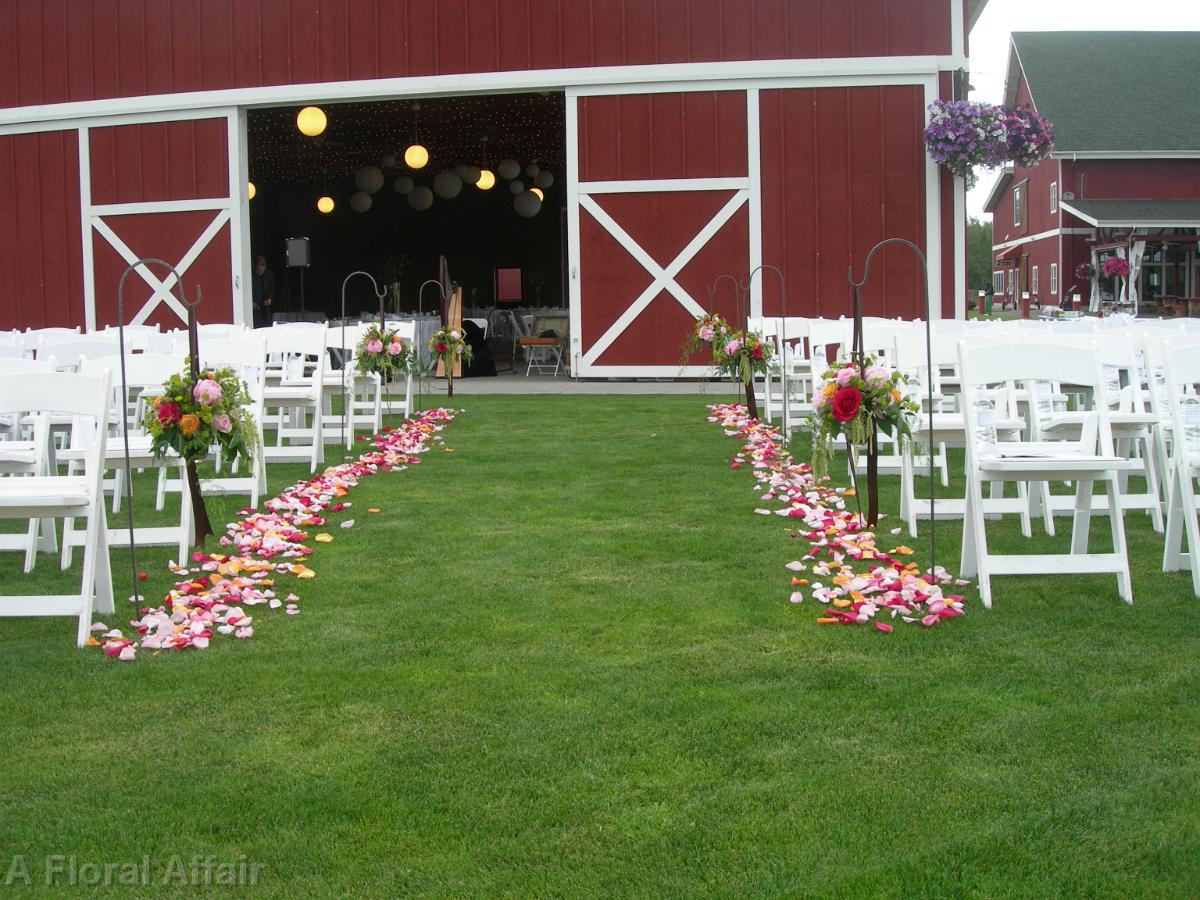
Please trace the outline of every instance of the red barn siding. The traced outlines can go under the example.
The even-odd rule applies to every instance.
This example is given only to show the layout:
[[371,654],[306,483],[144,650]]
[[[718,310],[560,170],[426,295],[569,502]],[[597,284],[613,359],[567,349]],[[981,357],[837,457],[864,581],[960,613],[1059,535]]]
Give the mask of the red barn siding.
[[226,120],[222,118],[91,129],[90,140],[92,204],[140,202],[222,197],[228,195],[228,176]]
[[1200,159],[1159,160],[1097,160],[1063,161],[1063,179],[1067,184],[1066,190],[1073,191],[1078,199],[1163,199],[1200,197]]
[[78,157],[76,131],[0,136],[0,329],[55,326],[72,326],[84,322],[82,252],[81,248]]
[[[778,265],[786,275],[788,315],[837,317],[851,312],[852,296],[846,273],[851,264],[860,277],[866,254],[874,243],[886,237],[904,237],[925,247],[925,160],[920,139],[923,122],[923,91],[917,87],[777,90],[761,92],[763,262]],[[918,263],[913,255],[891,249],[874,262],[870,284],[864,296],[865,314],[906,317],[924,315]],[[764,279],[764,315],[779,315],[777,291],[771,278]]]
[[59,0],[32,3],[10,1],[0,4],[0,107],[227,88],[387,77],[586,66],[763,59],[948,54],[952,49],[946,0],[865,1],[850,5],[843,0],[763,0],[540,0],[498,5],[495,0],[459,0],[434,4],[421,0],[241,0],[235,3],[158,0],[152,3],[120,0]]

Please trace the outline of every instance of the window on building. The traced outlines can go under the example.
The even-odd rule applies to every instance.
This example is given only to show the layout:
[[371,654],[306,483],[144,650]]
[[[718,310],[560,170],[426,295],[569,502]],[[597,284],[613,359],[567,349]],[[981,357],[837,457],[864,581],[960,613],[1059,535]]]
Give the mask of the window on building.
[[1033,295],[1037,295],[1039,292],[1039,266],[1033,265],[1031,273],[1031,279],[1030,290]]
[[1051,182],[1049,188],[1050,212],[1052,215],[1058,213],[1058,187],[1057,182]]
[[1005,287],[1004,273],[1001,269],[993,272],[993,279],[992,288],[994,294],[1003,294]]
[[1022,182],[1014,187],[1013,192],[1013,205],[1014,227],[1021,228],[1024,224],[1026,183]]
[[1051,296],[1056,297],[1058,296],[1058,263],[1050,263],[1049,278],[1050,279],[1049,288]]

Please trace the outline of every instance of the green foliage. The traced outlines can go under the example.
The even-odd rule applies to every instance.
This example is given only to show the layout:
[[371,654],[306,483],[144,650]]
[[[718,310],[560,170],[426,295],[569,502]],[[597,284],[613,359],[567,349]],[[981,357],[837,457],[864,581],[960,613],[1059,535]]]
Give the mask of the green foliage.
[[967,224],[967,238],[966,242],[967,258],[967,289],[973,293],[983,290],[990,290],[992,286],[992,225],[990,221],[986,222],[971,218]]

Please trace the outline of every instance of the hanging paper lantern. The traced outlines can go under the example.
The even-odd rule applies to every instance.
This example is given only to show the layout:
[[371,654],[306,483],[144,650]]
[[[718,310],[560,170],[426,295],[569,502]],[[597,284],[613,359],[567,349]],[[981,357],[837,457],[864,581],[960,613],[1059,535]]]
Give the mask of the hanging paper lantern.
[[537,197],[540,202],[544,202],[544,195],[541,189],[536,187],[530,189],[531,193],[537,196]]
[[472,165],[467,165],[463,167],[466,170],[460,174],[464,182],[468,184],[476,184],[479,180],[481,176],[481,171],[480,167]]
[[481,190],[490,190],[494,185],[496,180],[494,175],[489,169],[482,169],[479,178],[475,185]]
[[408,204],[413,210],[422,211],[429,209],[433,203],[433,194],[429,187],[423,185],[415,187],[408,195],[407,200]]
[[296,123],[299,130],[307,136],[314,137],[323,133],[327,126],[327,117],[324,111],[318,107],[310,106],[301,109],[297,115]]
[[452,199],[458,196],[463,186],[463,179],[454,171],[446,170],[437,174],[433,181],[433,191],[440,197],[444,199]]
[[517,178],[520,174],[520,167],[518,162],[512,159],[504,159],[499,164],[497,168],[497,174],[502,178],[506,180],[511,180]]
[[541,170],[534,178],[534,182],[539,188],[548,189],[554,184],[554,176],[549,170]]
[[356,188],[360,191],[372,194],[380,190],[384,183],[384,175],[378,166],[369,165],[359,168],[355,173],[354,180]]
[[372,205],[372,199],[370,194],[361,191],[352,194],[349,200],[349,205],[352,210],[358,213],[363,213],[369,210]]
[[535,179],[540,172],[540,168],[537,164],[531,163],[525,167],[525,173],[530,179]]
[[256,186],[252,181],[248,181],[247,194],[249,200],[253,200],[256,195]]
[[513,205],[516,212],[523,217],[532,217],[537,215],[542,206],[541,202],[536,195],[529,191],[524,191],[514,197]]
[[406,175],[401,175],[396,177],[392,184],[395,192],[400,195],[407,195],[415,188],[415,182],[411,177]]
[[382,156],[380,164],[383,168],[392,169],[397,167],[397,160],[395,156],[389,153]]
[[405,162],[408,167],[412,169],[418,170],[424,167],[429,161],[429,154],[425,147],[418,144],[414,144],[407,148],[404,155]]
[[[319,212],[326,214],[332,212],[335,207],[335,202],[331,197],[326,195],[319,198],[316,205]],[[370,199],[368,196],[368,202]]]
[[514,194],[521,194],[525,189],[523,182],[519,180],[515,180],[509,183],[509,190]]

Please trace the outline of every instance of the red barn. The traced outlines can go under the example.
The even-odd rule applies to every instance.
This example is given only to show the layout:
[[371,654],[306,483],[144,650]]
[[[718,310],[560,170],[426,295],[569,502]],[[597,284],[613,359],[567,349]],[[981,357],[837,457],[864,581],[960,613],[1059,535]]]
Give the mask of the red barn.
[[[1200,314],[1200,105],[1195,92],[1200,80],[1200,32],[1056,32],[1013,34],[1005,102],[1028,103],[1055,125],[1055,151],[1035,167],[1002,171],[984,208],[993,215],[993,267],[996,292],[1012,300],[1026,292],[1043,305],[1055,304],[1075,293],[1094,310],[1107,305],[1151,315]],[[1105,277],[1102,263],[1113,256],[1123,258],[1131,269],[1128,278]]]
[[[408,301],[443,253],[472,306],[496,300],[497,270],[518,268],[524,299],[570,307],[571,356],[579,376],[676,376],[680,343],[694,316],[709,308],[733,317],[741,305],[731,289],[707,293],[720,273],[743,279],[760,264],[776,264],[785,275],[787,313],[836,316],[850,309],[846,272],[881,238],[900,235],[922,245],[929,257],[934,315],[962,315],[965,308],[965,186],[927,160],[921,141],[928,103],[963,90],[969,29],[987,0],[573,0],[390,2],[367,0],[44,0],[1,0],[0,28],[0,327],[82,324],[89,330],[116,321],[118,275],[136,257],[161,256],[204,292],[202,319],[248,323],[251,254],[264,253],[296,302],[282,254],[284,237],[311,236],[315,259],[309,273],[310,308],[335,315],[342,276],[359,267],[381,272]],[[916,261],[889,249],[864,296],[871,314],[911,317],[924,314]],[[429,180],[435,172],[494,167],[503,158],[522,167],[504,178],[515,195],[547,183],[531,217],[514,214],[512,196]],[[178,323],[172,278],[159,273],[135,278],[126,298],[126,320]],[[752,279],[744,308],[754,314],[779,314],[781,295],[774,275]],[[319,139],[296,132],[296,112],[311,104],[326,111],[330,129]],[[433,158],[426,169],[408,171],[397,158],[418,137]],[[374,170],[395,181],[383,191]]]

